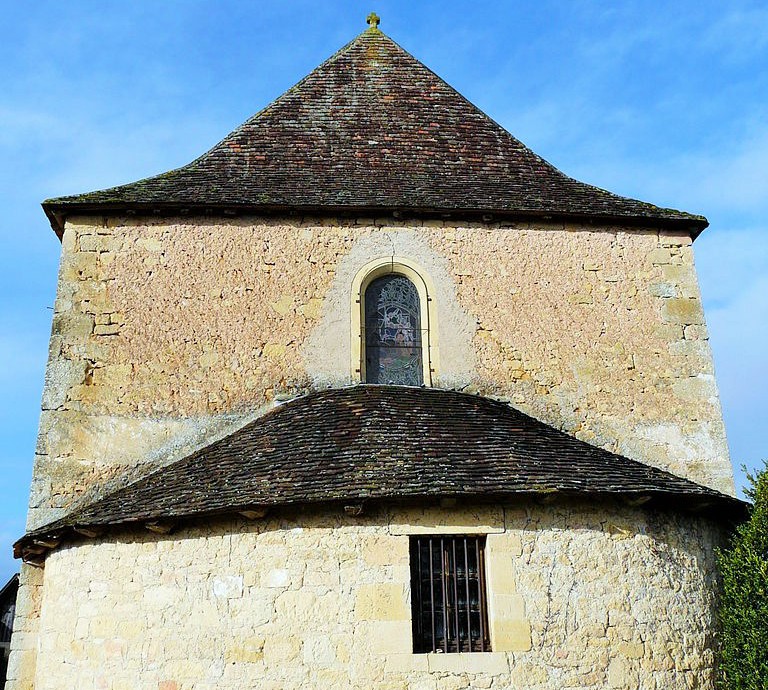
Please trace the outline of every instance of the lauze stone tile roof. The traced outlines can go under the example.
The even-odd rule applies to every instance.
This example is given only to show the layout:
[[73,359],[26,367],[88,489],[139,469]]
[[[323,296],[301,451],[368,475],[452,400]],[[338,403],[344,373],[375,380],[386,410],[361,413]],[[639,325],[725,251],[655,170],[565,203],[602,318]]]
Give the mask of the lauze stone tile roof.
[[552,218],[672,226],[696,235],[708,225],[703,217],[624,198],[570,178],[535,154],[378,29],[370,29],[356,38],[283,95],[233,132],[208,152],[186,166],[158,176],[106,190],[48,200],[42,205],[59,234],[67,214],[76,212],[123,211],[184,212],[193,209],[264,212],[409,213],[497,218]]
[[18,555],[41,539],[44,545],[79,528],[193,518],[281,506],[452,497],[499,499],[523,495],[623,496],[631,500],[669,502],[677,509],[714,509],[724,516],[741,513],[743,502],[666,472],[592,446],[497,401],[453,391],[392,386],[360,385],[314,393],[288,402],[232,434],[25,537],[15,545]]

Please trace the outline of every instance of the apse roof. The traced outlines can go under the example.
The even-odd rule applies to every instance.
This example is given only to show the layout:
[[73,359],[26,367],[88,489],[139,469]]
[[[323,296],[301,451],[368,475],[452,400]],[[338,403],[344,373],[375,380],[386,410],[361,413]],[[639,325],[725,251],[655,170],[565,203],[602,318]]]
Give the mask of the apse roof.
[[450,497],[462,497],[494,500],[524,495],[619,496],[672,503],[676,510],[713,508],[723,515],[741,514],[744,504],[725,494],[578,440],[507,405],[491,399],[448,390],[393,386],[360,385],[313,393],[284,404],[228,436],[28,535],[15,544],[17,556],[41,541],[45,545],[75,531],[88,533],[106,526],[178,520],[295,505],[368,502]]
[[164,174],[109,189],[47,200],[42,206],[60,235],[67,214],[95,212],[204,212],[396,213],[492,219],[517,218],[550,218],[674,227],[696,235],[707,226],[706,218],[623,197],[570,178],[538,156],[373,25],[197,160]]

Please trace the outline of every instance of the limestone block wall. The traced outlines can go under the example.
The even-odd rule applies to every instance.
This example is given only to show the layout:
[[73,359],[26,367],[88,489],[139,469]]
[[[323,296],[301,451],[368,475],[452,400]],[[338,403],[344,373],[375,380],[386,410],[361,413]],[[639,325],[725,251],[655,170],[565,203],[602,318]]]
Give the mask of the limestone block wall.
[[38,646],[37,646],[44,578],[44,569],[22,564],[20,570],[20,587],[18,591],[11,644],[11,652],[4,690],[33,690],[37,659]]
[[[714,546],[719,536],[708,520],[605,505],[528,505],[460,506],[455,509],[390,508],[355,518],[336,512],[282,514],[259,522],[223,522],[187,528],[174,535],[126,532],[111,538],[61,547],[48,557],[39,627],[39,653],[34,682],[36,690],[161,690],[332,688],[457,690],[461,688],[582,689],[627,688],[662,689],[713,688],[712,629],[714,622]],[[410,600],[409,535],[414,533],[487,534],[487,574],[492,652],[467,654],[412,654]]]
[[330,219],[196,218],[160,219],[81,217],[66,222],[29,516],[30,528],[49,521],[117,482],[124,482],[156,464],[169,462],[269,409],[276,397],[295,395],[319,387],[353,384],[358,376],[351,362],[355,279],[364,265],[383,257],[402,257],[420,267],[432,286],[436,317],[431,336],[439,356],[432,384],[497,397],[580,438],[728,492],[734,489],[689,237],[662,231],[548,224],[497,224]]

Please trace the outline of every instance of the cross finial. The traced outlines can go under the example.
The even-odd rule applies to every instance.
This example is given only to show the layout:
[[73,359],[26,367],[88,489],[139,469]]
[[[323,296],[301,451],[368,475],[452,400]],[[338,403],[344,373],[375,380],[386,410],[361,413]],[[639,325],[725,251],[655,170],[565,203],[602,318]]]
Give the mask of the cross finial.
[[378,30],[378,26],[380,22],[380,17],[374,12],[372,12],[367,16],[366,21],[370,26],[370,30],[374,30],[374,31]]

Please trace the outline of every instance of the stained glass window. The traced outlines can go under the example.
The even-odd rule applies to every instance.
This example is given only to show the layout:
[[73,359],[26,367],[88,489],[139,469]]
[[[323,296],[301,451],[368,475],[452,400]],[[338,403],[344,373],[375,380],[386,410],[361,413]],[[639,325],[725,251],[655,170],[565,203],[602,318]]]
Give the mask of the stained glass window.
[[423,384],[423,370],[420,307],[419,295],[413,283],[402,275],[392,274],[377,279],[370,283],[365,292],[365,336],[366,382],[371,383],[419,386]]

